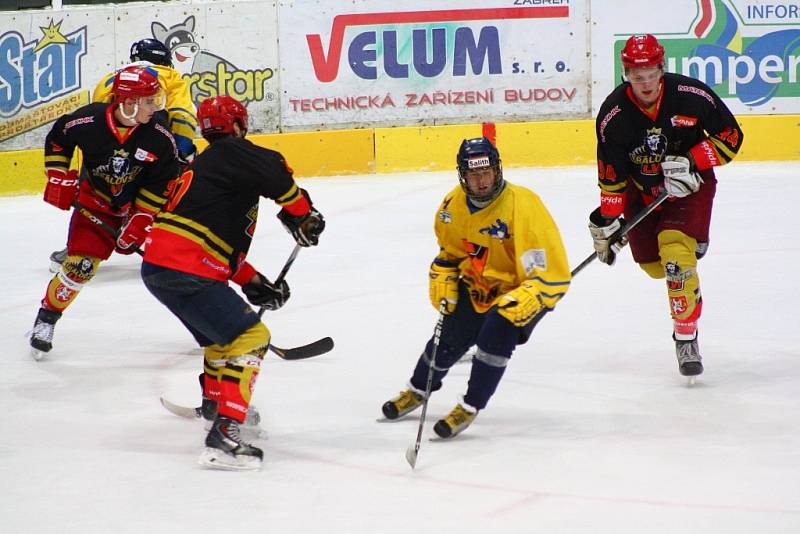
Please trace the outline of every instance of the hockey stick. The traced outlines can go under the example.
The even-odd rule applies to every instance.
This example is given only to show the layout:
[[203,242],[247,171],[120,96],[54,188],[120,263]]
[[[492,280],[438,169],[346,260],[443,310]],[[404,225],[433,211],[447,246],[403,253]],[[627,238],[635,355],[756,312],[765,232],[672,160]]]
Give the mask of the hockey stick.
[[[75,210],[108,233],[113,238],[116,240],[118,236],[118,230],[114,229],[111,225],[100,219],[76,200],[72,205]],[[145,255],[143,252],[138,246],[134,245],[132,247],[133,251],[141,256]]]
[[[423,402],[417,436],[415,443],[409,446],[406,452],[406,460],[414,470],[418,456],[429,397],[430,397],[436,356],[447,302],[443,299],[439,308],[440,315],[435,328],[432,354],[429,366],[425,394]],[[624,228],[611,236],[610,241],[616,242],[623,238],[646,217],[670,196],[663,190],[655,200],[638,213]],[[572,278],[598,257],[596,250],[575,268],[571,273]],[[542,319],[548,310],[543,310],[533,320],[537,322]]]
[[[669,197],[669,195],[666,191],[662,191],[654,200],[643,209],[621,229],[609,238],[609,242],[616,244],[630,232],[637,225]],[[593,261],[597,258],[597,252],[595,251],[585,259],[577,266],[572,270],[571,275],[573,277]]]
[[409,446],[406,452],[406,458],[413,470],[416,464],[419,452],[428,403],[430,397],[434,372],[436,356],[438,349],[447,303],[446,299],[442,299],[439,308],[439,317],[436,324],[434,333],[432,353],[430,359],[427,378],[426,387],[418,429],[415,443]]
[[[282,282],[289,270],[291,266],[294,262],[301,248],[299,244],[294,246],[294,248],[274,282],[273,285],[277,286]],[[266,307],[261,307],[258,313],[260,319],[266,311]]]
[[[284,360],[297,360],[309,358],[324,354],[333,349],[334,343],[331,337],[325,337],[312,343],[298,347],[285,349],[269,344],[268,349]],[[284,265],[279,274],[275,280],[274,285],[278,285],[285,277],[302,247],[300,245],[296,245]],[[261,307],[258,313],[260,319],[267,308]]]
[[[298,347],[285,349],[270,344],[268,348],[284,360],[296,360],[309,358],[326,353],[333,349],[333,340],[329,337],[325,337],[312,343]],[[101,228],[114,238],[117,236],[117,231],[110,225],[96,216],[78,202],[76,200],[73,204],[74,209]],[[289,268],[294,261],[301,247],[297,244],[280,273],[276,281],[280,281],[286,274]],[[138,247],[134,245],[133,250],[142,257],[144,255],[143,251]],[[259,318],[263,315],[265,309],[261,308],[259,312]]]

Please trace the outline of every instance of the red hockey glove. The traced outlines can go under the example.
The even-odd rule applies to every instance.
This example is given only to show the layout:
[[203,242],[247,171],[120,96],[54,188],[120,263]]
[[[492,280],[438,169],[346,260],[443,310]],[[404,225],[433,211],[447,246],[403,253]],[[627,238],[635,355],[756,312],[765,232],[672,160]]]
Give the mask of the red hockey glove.
[[144,212],[137,212],[128,218],[127,222],[122,228],[116,242],[118,252],[124,254],[130,254],[139,250],[144,242],[153,221],[153,216]]
[[53,205],[63,210],[68,210],[77,195],[78,187],[78,174],[76,170],[65,171],[62,169],[51,168],[46,170],[47,182],[44,192],[44,201]]

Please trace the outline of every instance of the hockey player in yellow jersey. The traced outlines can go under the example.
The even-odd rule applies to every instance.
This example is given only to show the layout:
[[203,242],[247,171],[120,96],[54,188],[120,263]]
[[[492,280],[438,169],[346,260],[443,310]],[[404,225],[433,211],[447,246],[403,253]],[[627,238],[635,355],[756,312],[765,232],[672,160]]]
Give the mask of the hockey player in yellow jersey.
[[387,420],[395,420],[422,406],[426,389],[431,358],[434,353],[431,392],[440,389],[447,371],[473,346],[477,346],[466,393],[449,414],[434,425],[434,431],[442,438],[453,437],[469,426],[480,410],[484,409],[499,384],[514,349],[528,340],[536,323],[557,304],[567,291],[571,277],[567,258],[557,226],[539,197],[529,189],[504,181],[499,152],[486,137],[463,140],[457,155],[457,166],[460,184],[446,195],[437,212],[434,227],[440,250],[429,268],[429,294],[432,305],[443,314],[440,335],[431,337],[417,363],[407,388],[381,407]]
[[[152,67],[158,74],[158,79],[166,95],[165,109],[168,126],[175,139],[181,159],[186,160],[191,159],[196,151],[193,141],[196,132],[197,124],[196,112],[188,84],[177,70],[173,68],[169,49],[162,43],[156,39],[146,38],[133,43],[130,52],[131,65],[144,65]],[[111,93],[115,72],[110,72],[97,85],[93,94],[93,101],[109,103],[114,99]]]

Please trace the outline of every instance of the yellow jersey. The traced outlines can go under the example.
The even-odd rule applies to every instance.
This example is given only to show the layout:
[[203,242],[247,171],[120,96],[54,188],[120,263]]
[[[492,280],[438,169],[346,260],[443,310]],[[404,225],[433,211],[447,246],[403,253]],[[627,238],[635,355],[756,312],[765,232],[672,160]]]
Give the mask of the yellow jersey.
[[485,313],[500,296],[516,288],[525,280],[531,280],[538,289],[545,307],[550,311],[568,290],[571,279],[568,261],[558,228],[539,197],[529,189],[506,182],[504,190],[487,206],[479,210],[469,204],[464,190],[459,185],[446,195],[437,212],[434,227],[440,250],[437,259],[458,265],[462,280],[467,286],[472,304],[479,313]]

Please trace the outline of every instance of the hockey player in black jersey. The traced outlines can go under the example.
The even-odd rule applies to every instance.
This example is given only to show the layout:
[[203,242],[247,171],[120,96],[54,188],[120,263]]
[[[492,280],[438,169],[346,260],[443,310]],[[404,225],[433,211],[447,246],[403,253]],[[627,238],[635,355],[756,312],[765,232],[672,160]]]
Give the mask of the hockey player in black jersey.
[[207,448],[200,458],[201,464],[214,468],[245,470],[260,468],[263,452],[241,440],[238,426],[244,422],[262,359],[272,336],[256,312],[227,284],[229,280],[239,285],[251,304],[270,310],[279,309],[289,299],[289,287],[285,280],[274,285],[245,260],[256,226],[260,197],[272,199],[281,207],[278,217],[300,246],[315,246],[325,225],[323,217],[312,205],[308,194],[295,183],[291,170],[280,153],[257,146],[245,139],[247,128],[247,110],[231,96],[218,96],[203,101],[197,111],[202,135],[211,143],[171,185],[168,203],[158,216],[149,236],[141,272],[145,284],[154,296],[174,313],[204,349],[203,405],[216,404],[216,417],[205,441]]
[[[172,65],[170,50],[161,42],[151,38],[145,38],[133,43],[130,50],[130,66],[139,66],[150,67],[156,75],[165,95],[164,109],[155,115],[164,120],[173,135],[177,147],[180,160],[184,163],[194,157],[196,150],[193,142],[197,125],[196,114],[188,83]],[[116,69],[102,78],[95,87],[92,97],[93,102],[112,103],[115,97],[112,92]],[[66,246],[61,250],[53,251],[50,256],[51,272],[56,273],[67,256]],[[73,158],[71,168],[81,169],[81,158],[77,156]]]
[[704,372],[697,337],[702,301],[696,262],[707,252],[712,206],[717,184],[714,168],[732,160],[741,147],[743,134],[735,118],[723,102],[706,84],[686,76],[664,72],[664,49],[653,35],[636,35],[627,40],[621,54],[626,80],[609,95],[599,110],[596,123],[597,149],[600,195],[600,206],[591,213],[589,227],[599,259],[610,266],[621,243],[610,242],[625,222],[620,216],[632,217],[664,190],[669,194],[668,200],[627,234],[634,259],[647,274],[656,279],[666,279],[667,294],[680,373],[691,377]]
[[[49,283],[30,337],[34,358],[39,359],[52,348],[54,325],[82,288],[95,274],[100,263],[116,250],[129,255],[142,243],[153,216],[164,204],[167,183],[177,175],[178,163],[175,141],[169,131],[162,123],[150,119],[164,104],[164,95],[155,73],[148,67],[137,66],[123,69],[116,76],[113,87],[114,101],[109,104],[94,102],[56,120],[45,141],[45,171],[47,179],[43,200],[63,210],[69,210],[76,201],[80,205],[71,215],[66,257],[58,272]],[[68,169],[76,147],[83,151],[83,165],[87,173],[85,179],[78,183],[77,171]]]

